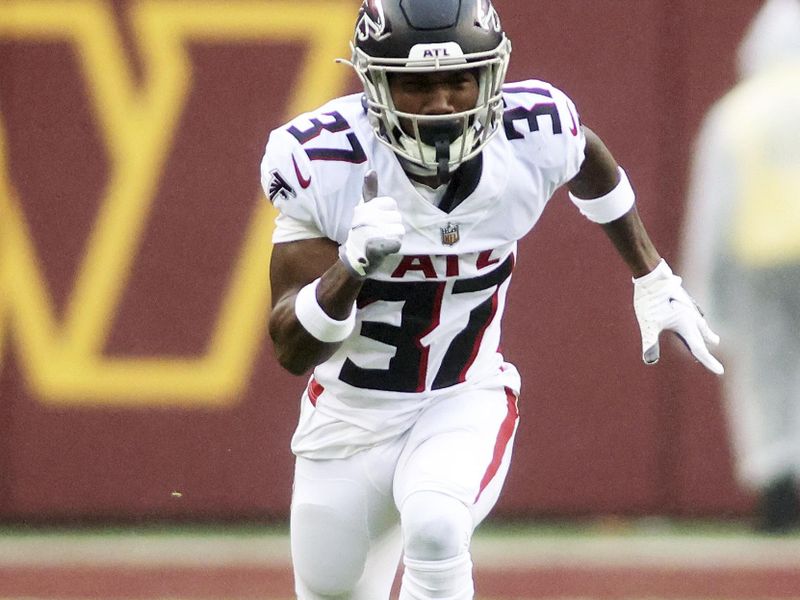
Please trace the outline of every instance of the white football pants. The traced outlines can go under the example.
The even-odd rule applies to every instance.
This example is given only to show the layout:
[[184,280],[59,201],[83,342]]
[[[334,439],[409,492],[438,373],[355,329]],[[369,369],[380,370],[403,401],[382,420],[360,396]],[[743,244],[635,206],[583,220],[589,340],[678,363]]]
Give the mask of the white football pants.
[[413,427],[401,437],[342,459],[318,460],[297,457],[291,513],[291,546],[298,600],[388,600],[401,556],[404,566],[400,600],[472,600],[474,592],[469,548],[472,532],[496,503],[508,470],[518,418],[516,398],[508,388],[468,390],[437,400],[423,411]]

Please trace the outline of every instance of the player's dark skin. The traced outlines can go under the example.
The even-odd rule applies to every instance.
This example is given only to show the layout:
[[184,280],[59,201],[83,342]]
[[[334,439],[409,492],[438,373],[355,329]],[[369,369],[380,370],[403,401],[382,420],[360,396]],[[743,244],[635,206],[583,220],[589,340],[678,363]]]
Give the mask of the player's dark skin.
[[[339,260],[337,243],[325,237],[275,244],[272,253],[270,273],[272,296],[272,310],[269,323],[269,329],[279,363],[293,374],[303,374],[332,355],[341,344],[321,342],[306,332],[295,317],[294,306],[296,296],[301,288],[318,278],[317,301],[326,313],[334,319],[343,320],[348,316],[362,285]],[[389,80],[395,107],[402,112],[427,115],[445,115],[468,110],[476,106],[479,91],[477,79],[472,72],[407,73],[397,74]],[[599,198],[615,188],[620,179],[616,161],[600,138],[588,128],[583,126],[586,139],[585,159],[579,172],[567,185],[571,193],[581,199]],[[602,227],[635,277],[649,273],[661,260],[645,229],[634,206],[628,213]],[[440,184],[435,177],[422,178],[408,176],[434,188]]]

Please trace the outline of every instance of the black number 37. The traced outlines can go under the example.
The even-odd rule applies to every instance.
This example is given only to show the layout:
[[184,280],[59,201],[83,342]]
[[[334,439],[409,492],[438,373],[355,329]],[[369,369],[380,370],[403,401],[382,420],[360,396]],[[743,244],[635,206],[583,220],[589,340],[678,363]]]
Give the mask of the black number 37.
[[[367,157],[355,133],[351,131],[345,135],[350,145],[350,149],[332,148],[310,148],[304,149],[310,160],[320,160],[345,162],[360,164],[366,161]],[[317,118],[310,119],[311,127],[304,131],[293,125],[286,130],[297,139],[299,143],[303,145],[316,138],[324,131],[335,133],[347,131],[351,129],[349,124],[340,113],[335,111],[321,115],[333,119],[324,121]]]
[[[396,347],[395,355],[390,359],[388,369],[369,369],[360,367],[347,358],[338,377],[346,383],[361,388],[401,392],[420,392],[425,390],[429,349],[421,340],[438,326],[446,283],[442,281],[404,282],[379,281],[367,279],[358,298],[359,308],[378,300],[404,302],[399,326],[382,322],[362,321],[360,335]],[[497,313],[499,287],[511,274],[515,260],[511,255],[502,265],[485,275],[456,281],[451,293],[457,295],[497,288],[490,297],[472,309],[466,327],[452,339],[432,384],[432,389],[445,388],[465,380],[467,371],[474,361],[485,330]]]

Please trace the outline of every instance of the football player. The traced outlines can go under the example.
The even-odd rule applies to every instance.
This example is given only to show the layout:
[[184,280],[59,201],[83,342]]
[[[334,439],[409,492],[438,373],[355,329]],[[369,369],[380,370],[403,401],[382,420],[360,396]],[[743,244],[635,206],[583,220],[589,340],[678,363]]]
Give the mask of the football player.
[[718,341],[671,269],[654,248],[637,214],[632,186],[598,136],[580,123],[573,101],[549,83],[535,80],[504,84],[511,45],[489,0],[365,0],[358,14],[350,62],[363,83],[365,93],[339,98],[272,131],[262,165],[263,186],[280,213],[276,223],[271,266],[273,305],[269,328],[279,362],[293,374],[313,371],[301,401],[300,421],[291,442],[296,461],[290,528],[297,596],[303,600],[340,599],[387,600],[400,559],[403,566],[401,600],[472,599],[471,535],[498,499],[509,464],[518,418],[519,373],[498,351],[502,316],[520,239],[533,228],[553,193],[564,184],[583,215],[602,225],[633,273],[635,310],[641,329],[645,363],[659,360],[658,334],[667,328],[681,336],[697,359],[717,374],[723,370],[706,345]]

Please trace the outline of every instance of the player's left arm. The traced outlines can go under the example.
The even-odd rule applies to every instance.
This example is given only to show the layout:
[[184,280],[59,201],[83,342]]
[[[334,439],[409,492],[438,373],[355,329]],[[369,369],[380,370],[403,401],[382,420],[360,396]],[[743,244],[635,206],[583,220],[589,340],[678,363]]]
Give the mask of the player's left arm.
[[644,363],[651,364],[657,362],[660,356],[659,335],[664,330],[672,331],[681,338],[695,358],[715,374],[724,373],[723,365],[709,352],[709,345],[717,345],[719,337],[710,329],[697,305],[683,288],[681,278],[673,274],[668,264],[659,254],[642,223],[635,204],[635,195],[626,175],[600,138],[585,125],[583,129],[586,140],[585,157],[578,174],[567,183],[571,199],[587,218],[600,224],[631,271],[634,285],[634,307],[641,332]]

